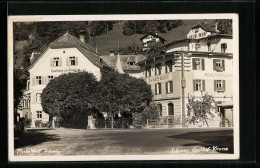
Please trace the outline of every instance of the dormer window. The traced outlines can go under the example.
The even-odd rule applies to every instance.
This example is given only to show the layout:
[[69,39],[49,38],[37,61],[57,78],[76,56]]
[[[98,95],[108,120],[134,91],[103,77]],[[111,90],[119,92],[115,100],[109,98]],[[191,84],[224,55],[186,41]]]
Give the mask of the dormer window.
[[135,62],[127,62],[128,65],[135,65]]

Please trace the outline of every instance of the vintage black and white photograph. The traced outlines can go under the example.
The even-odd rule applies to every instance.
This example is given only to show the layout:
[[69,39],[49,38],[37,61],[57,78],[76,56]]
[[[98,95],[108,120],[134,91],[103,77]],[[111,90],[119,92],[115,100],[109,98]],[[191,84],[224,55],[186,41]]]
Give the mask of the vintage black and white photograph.
[[9,109],[8,113],[9,129],[9,161],[77,161],[100,160],[174,160],[239,159],[239,94],[238,69],[239,65],[238,44],[238,16],[234,14],[220,14],[178,15],[106,15],[52,16],[8,16],[8,79],[9,83],[8,98]]

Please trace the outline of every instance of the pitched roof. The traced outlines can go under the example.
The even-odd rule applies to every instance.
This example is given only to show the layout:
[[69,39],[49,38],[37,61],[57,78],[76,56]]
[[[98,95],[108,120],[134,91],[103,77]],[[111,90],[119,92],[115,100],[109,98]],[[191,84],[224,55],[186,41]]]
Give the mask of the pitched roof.
[[110,67],[103,61],[98,53],[95,53],[95,49],[93,47],[86,43],[83,43],[77,38],[68,33],[66,33],[54,41],[49,44],[45,49],[35,60],[28,68],[29,69],[31,69],[47,50],[47,49],[51,48],[50,49],[69,48],[76,48],[87,58],[95,65],[99,67],[105,67],[111,69],[111,67]]
[[219,31],[216,31],[215,27],[217,23],[213,24],[208,24],[201,22],[198,23],[193,26],[192,25],[192,29],[199,27],[200,27],[209,32],[213,32],[217,33]]
[[[145,60],[147,58],[143,55],[120,55],[120,59],[122,67],[124,71],[139,71],[140,69],[141,68],[137,65],[136,64],[141,61]],[[117,55],[109,56],[111,55],[105,55],[101,56],[103,58],[104,62],[106,62],[110,67],[114,68],[116,67],[117,59]],[[135,62],[135,65],[131,65],[127,64],[129,62]]]
[[163,41],[167,41],[165,39],[160,36],[155,34],[151,32],[150,32],[139,39],[141,40],[141,41],[149,35],[151,35],[158,38],[162,41],[165,42]]

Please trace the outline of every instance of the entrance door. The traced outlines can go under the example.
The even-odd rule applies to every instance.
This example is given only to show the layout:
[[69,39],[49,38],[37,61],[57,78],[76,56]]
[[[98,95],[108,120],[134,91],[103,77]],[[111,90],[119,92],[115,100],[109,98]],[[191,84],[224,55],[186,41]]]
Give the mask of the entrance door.
[[168,106],[168,115],[174,115],[174,107],[173,103],[169,103]]

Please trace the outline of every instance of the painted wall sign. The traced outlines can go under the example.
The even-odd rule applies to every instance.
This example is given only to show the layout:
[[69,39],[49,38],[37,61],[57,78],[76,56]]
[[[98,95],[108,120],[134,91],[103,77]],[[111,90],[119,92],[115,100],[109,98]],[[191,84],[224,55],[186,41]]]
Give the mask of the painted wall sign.
[[153,82],[158,81],[169,79],[169,75],[163,75],[165,76],[160,76],[149,79],[149,82]]
[[51,72],[59,72],[63,73],[72,72],[86,72],[86,69],[51,69]]
[[205,76],[208,77],[233,77],[233,74],[229,73],[205,73]]

